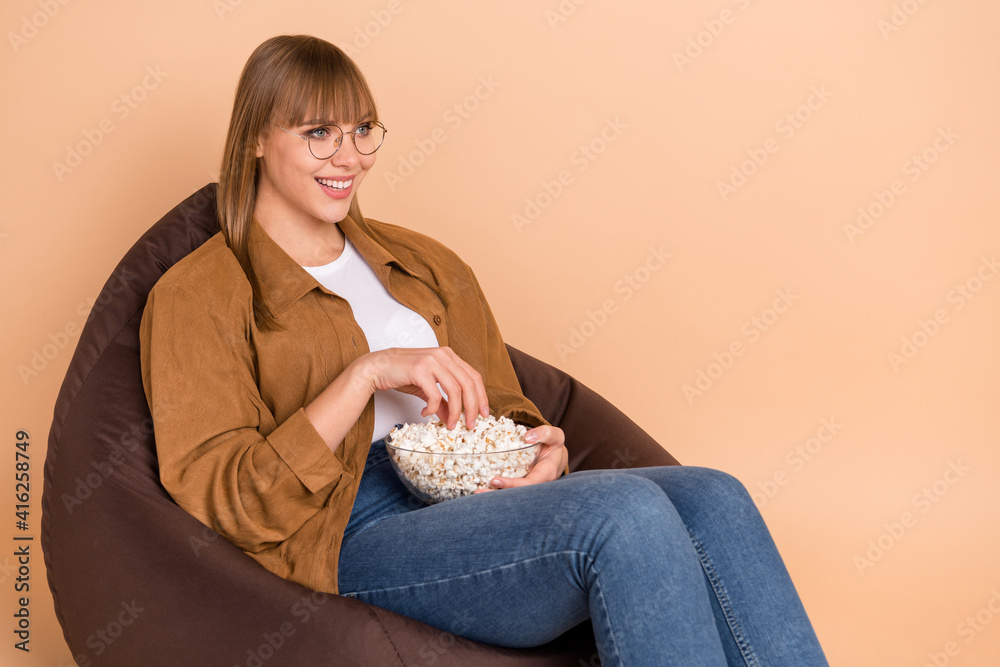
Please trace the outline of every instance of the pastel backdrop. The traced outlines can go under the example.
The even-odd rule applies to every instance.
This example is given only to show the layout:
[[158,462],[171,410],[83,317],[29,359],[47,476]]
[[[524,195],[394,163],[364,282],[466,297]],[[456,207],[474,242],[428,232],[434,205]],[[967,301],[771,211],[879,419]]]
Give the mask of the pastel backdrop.
[[[390,134],[360,195],[366,215],[417,229],[449,244],[474,267],[508,342],[571,373],[613,401],[684,463],[724,468],[745,482],[769,524],[834,666],[1000,665],[999,509],[1000,325],[999,149],[1000,6],[986,0],[846,0],[836,3],[724,0],[684,3],[530,0],[475,4],[432,0],[289,1],[193,0],[157,4],[113,1],[9,0],[0,9],[4,197],[0,226],[3,402],[0,542],[0,664],[53,667],[73,664],[52,611],[39,545],[42,468],[53,403],[81,326],[110,270],[141,233],[180,200],[215,177],[237,76],[252,48],[275,33],[312,33],[347,48],[368,75]],[[30,574],[31,652],[14,649],[18,599],[14,535],[34,535]],[[28,529],[15,529],[15,448],[19,429],[29,437],[32,485]]]

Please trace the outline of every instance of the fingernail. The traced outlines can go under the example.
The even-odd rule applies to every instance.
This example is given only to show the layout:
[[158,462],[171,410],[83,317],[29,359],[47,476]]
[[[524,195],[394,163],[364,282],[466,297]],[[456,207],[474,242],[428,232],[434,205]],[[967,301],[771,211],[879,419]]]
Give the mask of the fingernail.
[[538,438],[538,434],[535,432],[528,432],[524,438],[525,442],[531,443],[536,442]]
[[497,488],[502,488],[503,486],[503,481],[499,479],[495,479],[491,481],[491,485]]

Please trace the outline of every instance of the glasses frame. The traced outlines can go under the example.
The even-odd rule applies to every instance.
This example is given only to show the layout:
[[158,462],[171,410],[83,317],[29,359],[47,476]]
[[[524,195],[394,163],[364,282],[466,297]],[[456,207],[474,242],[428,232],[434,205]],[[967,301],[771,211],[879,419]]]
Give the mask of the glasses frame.
[[364,155],[372,155],[379,149],[384,141],[388,131],[380,121],[366,121],[362,124],[368,123],[381,128],[383,133],[382,139],[376,148],[369,153],[363,153],[357,145],[355,135],[360,126],[349,132],[345,132],[343,129],[336,125],[325,125],[320,127],[336,127],[341,133],[340,145],[329,156],[323,157],[319,156],[313,151],[309,136],[300,135],[276,124],[275,126],[290,134],[306,141],[309,152],[315,158],[319,160],[329,160],[337,153],[342,145],[344,137],[350,135],[351,140],[359,154]]

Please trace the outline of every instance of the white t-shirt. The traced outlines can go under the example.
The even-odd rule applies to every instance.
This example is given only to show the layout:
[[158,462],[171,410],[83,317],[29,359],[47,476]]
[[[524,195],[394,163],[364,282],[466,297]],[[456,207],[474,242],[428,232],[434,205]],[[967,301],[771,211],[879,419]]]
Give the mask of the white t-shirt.
[[[432,328],[421,315],[403,305],[393,298],[372,269],[347,238],[341,255],[331,263],[322,266],[302,267],[327,289],[348,301],[356,321],[364,333],[371,352],[395,347],[416,348],[439,346]],[[426,402],[415,396],[395,390],[375,391],[375,420],[373,441],[383,438],[396,424],[426,421],[419,413],[426,407]]]

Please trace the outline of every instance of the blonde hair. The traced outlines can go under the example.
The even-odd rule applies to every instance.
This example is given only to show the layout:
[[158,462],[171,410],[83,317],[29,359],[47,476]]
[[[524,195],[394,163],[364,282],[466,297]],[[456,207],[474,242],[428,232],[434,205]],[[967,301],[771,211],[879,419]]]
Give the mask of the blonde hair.
[[[246,63],[237,86],[232,114],[223,154],[218,186],[217,211],[220,226],[228,245],[242,266],[253,291],[255,321],[263,329],[275,327],[274,319],[263,303],[258,277],[249,257],[248,238],[255,208],[260,166],[256,153],[258,139],[275,123],[288,126],[301,125],[311,113],[318,117],[332,111],[334,118],[343,120],[378,119],[374,98],[363,75],[355,63],[338,47],[319,38],[303,35],[284,35],[271,38],[257,47]],[[354,196],[348,214],[355,220],[362,221],[357,195]]]

